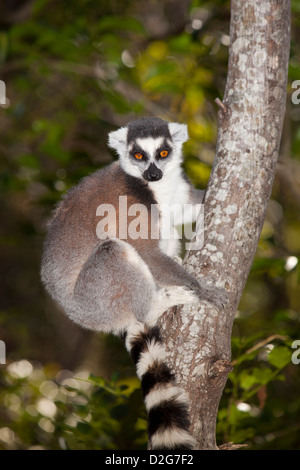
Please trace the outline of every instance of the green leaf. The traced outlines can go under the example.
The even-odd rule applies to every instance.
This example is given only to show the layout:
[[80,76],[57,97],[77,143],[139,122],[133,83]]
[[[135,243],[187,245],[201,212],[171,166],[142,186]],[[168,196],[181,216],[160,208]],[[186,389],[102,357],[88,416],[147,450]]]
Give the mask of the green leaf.
[[121,404],[112,409],[111,414],[112,418],[119,420],[123,419],[128,413],[128,408],[127,404]]
[[269,363],[279,369],[281,369],[288,365],[291,361],[291,353],[290,349],[284,346],[280,346],[276,347],[269,353],[268,358]]
[[255,386],[261,385],[265,385],[272,380],[274,376],[274,372],[270,369],[268,368],[258,369],[260,368],[255,368],[249,373],[246,371],[243,372],[240,377],[240,385],[244,390],[248,390]]
[[22,167],[23,166],[30,168],[37,169],[39,168],[39,162],[36,156],[31,154],[23,154],[24,155],[20,155],[19,159],[19,163]]
[[259,258],[255,258],[251,270],[253,272],[260,271],[264,271],[268,270],[272,268],[277,272],[281,272],[283,269],[285,264],[285,260],[281,258],[266,258],[268,257],[262,258],[263,257]]
[[140,34],[144,34],[145,30],[143,26],[139,21],[132,17],[114,16],[106,16],[101,19],[98,24],[98,29],[99,33],[106,31],[117,31],[123,30],[133,32]]
[[78,422],[77,425],[77,430],[81,433],[86,435],[90,432],[92,428],[91,428],[90,424],[83,422]]

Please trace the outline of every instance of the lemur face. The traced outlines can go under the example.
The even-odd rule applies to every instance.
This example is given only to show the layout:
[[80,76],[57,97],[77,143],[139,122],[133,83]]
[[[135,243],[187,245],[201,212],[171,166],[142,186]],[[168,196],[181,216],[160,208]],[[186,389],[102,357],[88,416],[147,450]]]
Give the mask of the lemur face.
[[169,171],[173,171],[174,167],[179,167],[182,159],[181,150],[182,144],[187,140],[188,136],[186,125],[175,123],[168,123],[158,118],[143,118],[129,123],[127,127],[122,128],[109,134],[109,145],[117,151],[120,157],[120,163],[123,169],[126,173],[151,183],[161,180]]

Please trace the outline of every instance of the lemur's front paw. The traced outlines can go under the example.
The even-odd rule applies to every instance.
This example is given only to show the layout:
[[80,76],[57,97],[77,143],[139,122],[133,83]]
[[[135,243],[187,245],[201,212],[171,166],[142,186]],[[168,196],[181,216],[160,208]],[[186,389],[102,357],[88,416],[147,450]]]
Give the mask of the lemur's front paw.
[[199,294],[198,294],[200,299],[203,300],[207,301],[211,303],[217,307],[218,309],[222,309],[225,308],[228,303],[229,299],[228,294],[226,290],[222,288],[214,286],[213,284],[204,284],[206,285],[201,284],[200,287]]

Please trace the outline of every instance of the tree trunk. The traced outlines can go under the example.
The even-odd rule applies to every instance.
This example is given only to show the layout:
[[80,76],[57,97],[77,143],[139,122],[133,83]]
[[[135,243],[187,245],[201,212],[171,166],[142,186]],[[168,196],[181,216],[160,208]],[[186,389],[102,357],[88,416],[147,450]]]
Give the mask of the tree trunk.
[[191,430],[198,443],[198,449],[217,449],[215,434],[216,419],[219,403],[231,366],[231,331],[235,315],[255,254],[272,189],[285,111],[290,32],[290,0],[231,0],[230,42],[228,74],[223,104],[219,102],[219,131],[216,154],[205,198],[205,216],[204,245],[201,250],[188,252],[183,265],[200,280],[211,281],[217,286],[224,287],[229,293],[229,303],[225,310],[220,311],[204,302],[194,306],[185,306],[163,316],[161,320],[162,335],[166,344],[169,364],[175,372],[178,382],[188,393],[191,405]]

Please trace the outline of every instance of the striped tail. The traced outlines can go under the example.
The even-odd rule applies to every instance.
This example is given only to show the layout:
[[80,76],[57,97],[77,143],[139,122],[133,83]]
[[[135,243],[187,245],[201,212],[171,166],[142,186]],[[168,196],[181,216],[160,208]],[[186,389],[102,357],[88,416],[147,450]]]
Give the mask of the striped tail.
[[176,385],[175,377],[165,362],[165,350],[160,335],[158,326],[148,327],[138,322],[134,327],[129,328],[126,334],[125,344],[132,358],[136,365],[137,374],[140,379],[146,407],[148,414],[148,426],[149,442],[151,450],[188,450],[195,449],[196,443],[189,431],[189,403],[184,391]]

